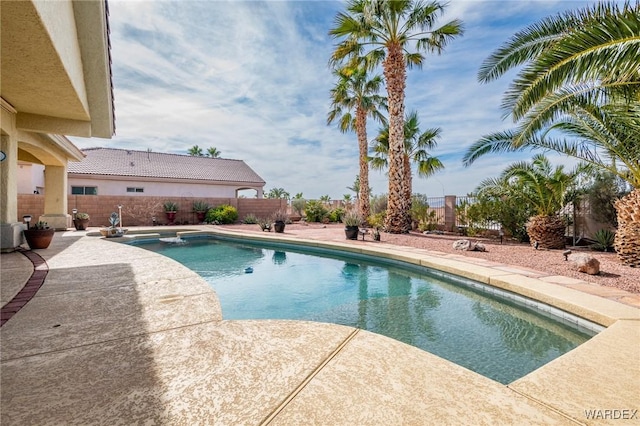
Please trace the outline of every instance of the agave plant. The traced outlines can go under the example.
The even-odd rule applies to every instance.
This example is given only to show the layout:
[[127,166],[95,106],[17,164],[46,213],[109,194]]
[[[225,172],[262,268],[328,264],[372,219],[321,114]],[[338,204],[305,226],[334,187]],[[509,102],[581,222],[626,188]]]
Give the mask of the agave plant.
[[596,243],[591,246],[594,250],[602,251],[606,252],[613,248],[614,244],[615,236],[615,232],[607,229],[600,229],[594,234],[594,238]]

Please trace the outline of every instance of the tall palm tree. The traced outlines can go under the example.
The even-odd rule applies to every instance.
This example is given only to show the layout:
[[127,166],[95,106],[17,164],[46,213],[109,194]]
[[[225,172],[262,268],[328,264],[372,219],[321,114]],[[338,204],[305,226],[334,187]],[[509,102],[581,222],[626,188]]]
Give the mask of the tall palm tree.
[[202,148],[201,148],[197,145],[192,146],[194,147],[189,148],[188,153],[189,155],[194,156],[203,156],[203,153]]
[[221,156],[221,152],[215,147],[209,147],[207,150],[207,156],[211,157],[212,158],[218,158]]
[[[487,82],[499,77],[510,69],[524,65],[505,94],[503,105],[506,113],[511,115],[518,126],[515,130],[500,132],[485,136],[472,145],[462,161],[468,166],[482,155],[533,148],[556,151],[579,159],[611,172],[624,179],[635,189],[617,203],[619,227],[616,236],[616,250],[623,263],[640,268],[640,154],[640,2],[626,3],[604,3],[547,18],[516,34],[485,61],[479,73],[480,81]],[[552,130],[557,130],[571,137],[568,139],[550,138]]]
[[[437,146],[436,139],[440,136],[441,128],[431,128],[420,134],[419,121],[417,112],[413,111],[406,118],[404,125],[404,144],[403,148],[404,176],[404,197],[411,200],[412,192],[412,162],[417,165],[418,176],[423,177],[428,177],[445,167],[438,158],[430,155],[428,152]],[[388,168],[389,137],[389,127],[385,126],[380,131],[375,140],[372,150],[375,156],[370,159],[372,168],[379,170]]]
[[573,171],[566,173],[563,166],[552,167],[548,159],[543,154],[536,154],[530,162],[517,162],[507,167],[497,181],[505,181],[516,180],[515,184],[520,187],[522,200],[534,209],[536,215],[530,218],[526,226],[532,246],[552,249],[565,247],[565,234],[566,224],[558,213],[564,205],[566,196],[579,175],[584,171],[585,167],[581,164]]
[[358,205],[359,213],[362,218],[367,218],[370,214],[369,174],[368,163],[367,117],[371,116],[379,122],[386,123],[386,117],[379,111],[386,108],[386,99],[378,94],[382,84],[382,78],[377,75],[370,78],[365,68],[359,67],[355,64],[334,70],[334,74],[338,79],[335,86],[331,91],[332,105],[327,117],[327,123],[330,124],[337,120],[340,132],[355,131],[357,136],[359,149],[359,176],[361,189],[358,193]]
[[335,19],[335,24],[328,34],[341,39],[331,57],[331,62],[338,63],[352,57],[364,57],[371,68],[382,63],[387,91],[389,111],[389,182],[388,205],[385,221],[385,228],[388,232],[397,233],[407,232],[410,228],[409,204],[410,200],[405,197],[404,180],[404,104],[407,67],[421,67],[425,59],[422,53],[430,52],[441,53],[448,42],[462,33],[462,23],[457,19],[436,28],[437,17],[444,12],[445,6],[435,1],[427,3],[421,0],[350,0],[347,4],[345,13],[338,13]]

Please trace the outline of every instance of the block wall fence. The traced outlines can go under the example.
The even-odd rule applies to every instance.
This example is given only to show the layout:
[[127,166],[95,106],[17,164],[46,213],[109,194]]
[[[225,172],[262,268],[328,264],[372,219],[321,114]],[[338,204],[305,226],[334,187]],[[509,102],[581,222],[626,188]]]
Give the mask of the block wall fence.
[[[122,216],[123,226],[152,226],[154,216],[158,225],[168,224],[163,209],[163,204],[167,201],[174,201],[179,207],[175,221],[180,224],[198,224],[196,215],[192,210],[193,201],[203,201],[214,207],[227,204],[237,208],[240,221],[248,214],[253,214],[258,217],[267,217],[279,210],[288,208],[287,200],[281,199],[212,198],[180,197],[173,197],[169,199],[164,197],[128,196],[76,195],[68,195],[68,213],[72,214],[72,209],[76,208],[80,212],[87,212],[90,216],[89,226],[99,227],[109,225],[109,217],[113,211],[118,213],[118,205],[122,205]],[[44,194],[18,194],[18,219],[21,220],[24,215],[31,215],[36,222],[39,216],[44,214]]]

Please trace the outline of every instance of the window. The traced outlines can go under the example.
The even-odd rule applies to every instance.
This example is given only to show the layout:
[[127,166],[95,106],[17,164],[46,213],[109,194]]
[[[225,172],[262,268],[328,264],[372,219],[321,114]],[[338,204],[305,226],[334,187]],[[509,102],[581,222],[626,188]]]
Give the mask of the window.
[[97,187],[83,186],[72,186],[71,189],[71,193],[74,195],[97,195]]
[[144,188],[136,187],[127,187],[126,191],[128,192],[135,193],[142,193],[144,192]]

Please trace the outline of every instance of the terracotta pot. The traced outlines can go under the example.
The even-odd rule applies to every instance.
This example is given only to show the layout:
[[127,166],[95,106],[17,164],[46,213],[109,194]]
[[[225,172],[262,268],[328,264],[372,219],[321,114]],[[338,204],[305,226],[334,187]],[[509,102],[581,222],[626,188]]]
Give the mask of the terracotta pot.
[[175,211],[169,211],[164,213],[166,213],[167,220],[171,225],[175,220],[175,219],[177,212]]
[[24,230],[23,232],[26,240],[28,244],[31,249],[46,249],[50,244],[54,235],[55,231],[54,229],[31,229],[29,230]]
[[204,222],[205,218],[206,212],[202,211],[198,211],[197,213],[196,211],[196,216],[199,223],[200,223]]

